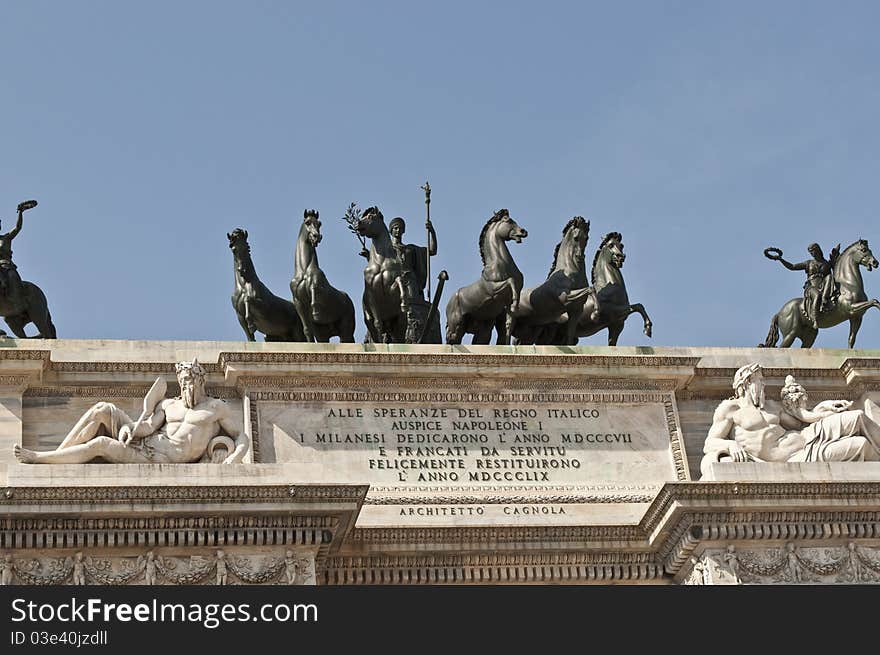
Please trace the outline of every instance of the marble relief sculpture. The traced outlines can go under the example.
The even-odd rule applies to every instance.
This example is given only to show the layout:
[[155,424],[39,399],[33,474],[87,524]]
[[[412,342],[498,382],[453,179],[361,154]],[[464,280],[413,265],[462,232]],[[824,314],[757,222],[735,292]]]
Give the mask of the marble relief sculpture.
[[205,389],[205,371],[197,361],[176,363],[176,372],[181,391],[181,397],[165,399],[166,384],[163,378],[158,378],[144,399],[143,413],[135,422],[120,407],[108,402],[98,402],[80,418],[55,451],[37,452],[14,445],[14,454],[23,463],[69,464],[86,463],[100,457],[110,463],[189,463],[201,461],[226,464],[241,462],[249,447],[248,439],[234,419],[232,410],[224,400],[207,396]]
[[789,374],[781,393],[781,402],[765,399],[765,386],[760,365],[754,363],[742,367],[736,372],[733,383],[734,397],[721,403],[716,410],[705,443],[701,470],[705,476],[709,465],[715,462],[818,462],[841,461],[880,461],[880,406],[867,398],[862,409],[854,408],[852,401],[830,400],[820,402],[811,409],[807,407],[808,397],[804,388]]

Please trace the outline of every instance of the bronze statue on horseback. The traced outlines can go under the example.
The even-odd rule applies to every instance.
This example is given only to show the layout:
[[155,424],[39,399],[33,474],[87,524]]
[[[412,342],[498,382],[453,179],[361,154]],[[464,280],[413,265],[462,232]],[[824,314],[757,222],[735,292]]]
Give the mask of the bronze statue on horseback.
[[[0,234],[0,314],[14,334],[20,338],[28,338],[23,327],[32,322],[39,332],[34,338],[56,339],[56,330],[51,318],[45,295],[38,286],[28,281],[22,281],[12,257],[12,242],[22,229],[24,212],[37,206],[37,201],[29,200],[19,204],[17,208],[18,217],[15,227],[8,232]],[[5,331],[0,330],[0,337],[8,336]]]
[[780,347],[790,347],[796,339],[800,339],[802,348],[810,348],[814,343],[820,329],[834,326],[848,320],[850,324],[848,347],[853,349],[865,312],[872,307],[880,308],[880,302],[875,299],[869,300],[864,290],[860,266],[864,266],[870,272],[879,265],[870,249],[866,240],[859,239],[841,252],[839,245],[832,249],[829,259],[825,259],[820,246],[814,242],[807,248],[812,258],[799,263],[793,264],[784,259],[782,250],[772,247],[765,249],[764,254],[769,259],[778,261],[790,271],[805,271],[807,276],[803,297],[790,300],[774,315],[766,340],[760,347],[775,347],[781,335]]

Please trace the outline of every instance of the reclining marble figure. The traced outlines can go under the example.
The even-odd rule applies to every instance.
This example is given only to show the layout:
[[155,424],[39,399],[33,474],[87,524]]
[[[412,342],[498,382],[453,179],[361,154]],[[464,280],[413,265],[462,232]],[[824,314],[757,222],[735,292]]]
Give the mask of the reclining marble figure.
[[71,464],[85,463],[99,457],[111,463],[188,463],[202,461],[227,464],[240,462],[249,448],[248,439],[233,419],[233,411],[224,400],[207,396],[205,389],[205,372],[197,360],[175,364],[182,397],[165,399],[166,385],[163,378],[158,379],[145,398],[143,415],[135,422],[121,409],[112,403],[100,402],[91,407],[77,422],[55,451],[36,452],[15,445],[14,455],[23,463]]
[[710,464],[723,461],[794,462],[866,461],[880,461],[880,407],[870,399],[865,400],[864,409],[852,409],[853,402],[842,400],[827,400],[808,410],[806,390],[791,375],[787,376],[781,395],[781,403],[765,400],[763,375],[759,364],[750,364],[740,368],[735,375],[733,385],[735,396],[722,402],[716,410],[704,446],[705,455],[701,463],[701,471],[705,477]]

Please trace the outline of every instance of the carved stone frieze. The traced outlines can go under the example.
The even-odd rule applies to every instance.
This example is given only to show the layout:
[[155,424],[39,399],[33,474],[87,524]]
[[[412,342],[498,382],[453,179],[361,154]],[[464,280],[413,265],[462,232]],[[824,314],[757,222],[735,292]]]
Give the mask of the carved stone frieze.
[[27,552],[21,554],[7,553],[0,555],[0,584],[57,585],[67,584],[90,585],[164,584],[179,585],[218,584],[286,584],[315,585],[315,550],[288,549],[254,553],[219,549],[198,551],[187,555],[150,550],[136,555],[121,555],[91,554],[79,550],[71,555],[32,554]]
[[880,584],[880,548],[863,545],[851,541],[843,545],[798,545],[791,541],[781,545],[765,546],[754,545],[746,546],[728,545],[724,548],[712,548],[704,550],[699,558],[693,558],[691,571],[687,575],[685,584],[702,575],[706,584]]

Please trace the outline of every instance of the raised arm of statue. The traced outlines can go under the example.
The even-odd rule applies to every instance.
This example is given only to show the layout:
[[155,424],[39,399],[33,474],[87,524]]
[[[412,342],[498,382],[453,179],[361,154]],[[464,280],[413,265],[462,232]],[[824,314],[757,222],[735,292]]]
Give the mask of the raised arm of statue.
[[18,214],[17,221],[15,227],[11,231],[1,237],[11,240],[15,238],[22,228],[23,224],[23,214],[24,210],[20,205],[18,209]]
[[791,263],[781,257],[780,256],[779,261],[788,269],[794,271],[806,270],[809,262],[802,262],[794,264]]

